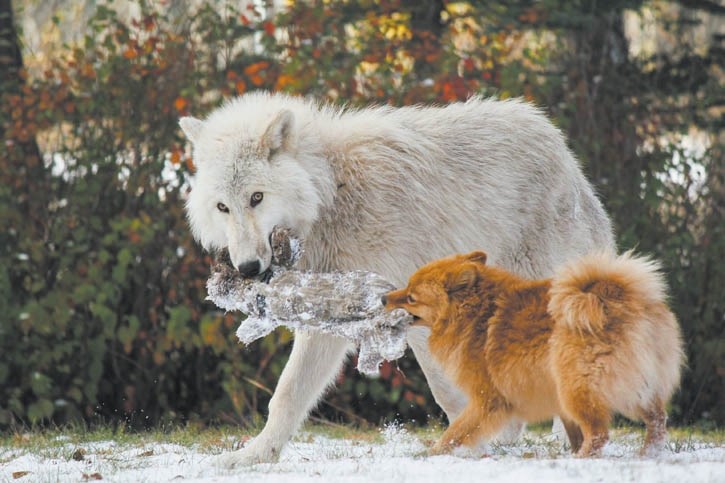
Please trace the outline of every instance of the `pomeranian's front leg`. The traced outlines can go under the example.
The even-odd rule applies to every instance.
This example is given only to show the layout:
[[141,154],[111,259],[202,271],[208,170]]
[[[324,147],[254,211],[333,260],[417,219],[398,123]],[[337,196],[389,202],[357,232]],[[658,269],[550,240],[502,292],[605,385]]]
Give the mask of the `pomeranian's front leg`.
[[480,402],[472,401],[466,406],[461,414],[453,421],[437,443],[431,449],[429,453],[433,455],[448,453],[457,447],[462,445],[473,447],[482,439],[489,439],[496,435],[511,417],[507,410],[500,408],[494,409],[482,407]]
[[352,347],[347,340],[330,335],[297,331],[295,337],[294,345],[288,362],[283,371],[269,406],[269,417],[267,423],[261,433],[242,449],[215,457],[214,464],[229,468],[276,461],[279,457],[282,448],[301,424],[325,390],[334,380],[340,369],[347,353]]

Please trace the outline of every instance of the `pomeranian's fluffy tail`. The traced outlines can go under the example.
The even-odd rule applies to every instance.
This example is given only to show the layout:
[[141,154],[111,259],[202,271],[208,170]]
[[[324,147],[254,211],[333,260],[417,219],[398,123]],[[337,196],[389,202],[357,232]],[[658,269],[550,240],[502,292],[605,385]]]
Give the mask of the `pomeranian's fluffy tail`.
[[567,264],[558,270],[552,281],[548,310],[554,319],[574,330],[596,333],[604,329],[608,323],[623,319],[630,320],[654,305],[666,304],[666,285],[659,263],[647,257],[635,256],[631,250],[618,256],[611,252],[596,252]]

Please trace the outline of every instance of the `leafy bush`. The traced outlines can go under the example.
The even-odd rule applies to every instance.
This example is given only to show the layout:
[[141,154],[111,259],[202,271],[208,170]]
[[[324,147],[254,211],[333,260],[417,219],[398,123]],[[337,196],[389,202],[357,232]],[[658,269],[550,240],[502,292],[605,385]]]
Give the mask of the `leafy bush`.
[[[239,346],[234,335],[238,316],[224,315],[204,300],[210,258],[191,241],[182,210],[194,163],[176,125],[179,115],[205,113],[228,97],[256,89],[280,90],[348,104],[446,102],[467,98],[473,92],[505,96],[522,95],[549,107],[600,188],[618,227],[623,247],[636,245],[662,259],[670,274],[673,304],[681,320],[688,344],[689,368],[672,414],[679,421],[706,419],[723,422],[723,286],[723,189],[722,152],[713,147],[696,157],[704,174],[698,177],[674,155],[681,145],[653,145],[665,132],[678,132],[705,109],[699,104],[681,110],[682,118],[647,126],[648,116],[671,109],[671,104],[643,105],[657,95],[642,88],[650,74],[635,61],[593,68],[602,52],[592,49],[587,63],[570,46],[596,47],[626,5],[635,8],[642,2],[614,2],[608,9],[591,9],[587,2],[575,7],[496,4],[492,9],[456,3],[445,6],[438,17],[426,14],[433,1],[409,6],[404,2],[296,2],[275,18],[265,18],[260,12],[204,4],[186,16],[170,18],[141,0],[142,17],[126,23],[107,7],[99,6],[82,45],[64,48],[37,77],[19,71],[14,83],[1,84],[0,134],[0,341],[0,425],[99,418],[139,426],[194,419],[252,423],[265,408],[290,348],[291,335],[281,330],[246,349]],[[340,376],[337,389],[317,410],[324,417],[362,418],[372,422],[400,416],[422,422],[440,414],[412,357],[384,366],[380,380],[364,379],[349,366]],[[586,83],[605,72],[608,76],[593,103]],[[713,86],[706,74],[703,83],[682,87],[693,99]],[[557,33],[560,44],[547,44],[547,32]],[[628,98],[618,90],[623,84],[632,92]]]

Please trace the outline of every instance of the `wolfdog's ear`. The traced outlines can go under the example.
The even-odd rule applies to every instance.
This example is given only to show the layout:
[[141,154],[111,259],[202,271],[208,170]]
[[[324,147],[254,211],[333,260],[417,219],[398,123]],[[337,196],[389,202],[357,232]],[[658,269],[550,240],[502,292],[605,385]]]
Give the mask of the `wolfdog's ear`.
[[197,142],[203,126],[203,121],[200,120],[193,117],[182,117],[179,121],[179,125],[188,139],[193,143]]
[[464,289],[471,287],[478,279],[478,270],[471,264],[466,263],[460,268],[449,273],[448,279],[446,285],[446,289],[448,293],[452,293]]
[[479,263],[483,265],[486,263],[487,259],[487,255],[485,252],[481,251],[474,251],[466,255],[466,260],[467,259],[473,262]]
[[292,131],[294,124],[294,116],[292,112],[288,110],[281,110],[278,114],[272,121],[267,128],[262,138],[262,145],[266,147],[270,150],[270,156],[279,151],[289,149],[292,138]]

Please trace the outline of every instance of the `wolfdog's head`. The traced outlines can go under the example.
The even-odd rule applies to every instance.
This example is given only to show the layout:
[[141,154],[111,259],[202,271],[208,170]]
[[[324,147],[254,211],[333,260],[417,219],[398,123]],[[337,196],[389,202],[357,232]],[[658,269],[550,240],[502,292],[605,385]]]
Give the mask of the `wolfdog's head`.
[[216,110],[204,121],[190,117],[180,119],[180,126],[194,147],[193,158],[197,168],[194,184],[186,206],[188,219],[194,236],[208,250],[228,248],[232,263],[245,276],[253,276],[268,269],[271,259],[270,236],[274,227],[278,225],[293,229],[303,236],[317,217],[320,206],[320,197],[309,172],[300,160],[298,136],[293,109],[285,109],[285,102],[300,107],[289,98],[255,94],[239,98]]

